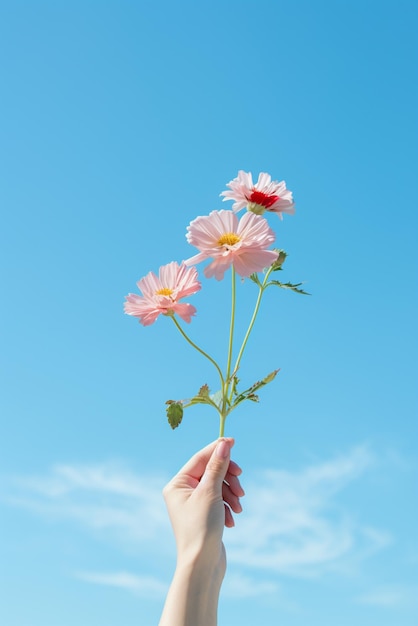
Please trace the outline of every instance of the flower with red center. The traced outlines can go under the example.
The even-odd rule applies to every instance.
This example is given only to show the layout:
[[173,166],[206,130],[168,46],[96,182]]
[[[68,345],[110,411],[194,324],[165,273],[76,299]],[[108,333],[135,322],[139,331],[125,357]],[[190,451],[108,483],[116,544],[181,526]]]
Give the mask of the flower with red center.
[[190,323],[192,317],[196,312],[195,307],[187,303],[180,303],[179,300],[200,290],[201,285],[197,278],[196,268],[189,268],[183,263],[172,262],[160,268],[158,278],[153,272],[149,272],[145,277],[138,281],[137,286],[143,295],[128,294],[124,307],[125,313],[138,318],[140,323],[145,326],[152,325],[160,314],[167,315],[178,314],[185,322]]
[[266,173],[260,173],[256,184],[253,185],[252,174],[241,170],[236,178],[226,185],[231,189],[220,193],[224,200],[233,200],[235,201],[232,207],[233,211],[237,212],[246,207],[251,212],[261,215],[266,211],[277,213],[282,220],[282,213],[294,214],[294,206],[292,192],[286,189],[286,185],[284,181],[272,181],[270,175]]
[[214,260],[204,269],[204,273],[207,278],[214,276],[218,280],[222,279],[226,270],[232,265],[237,273],[243,277],[247,277],[268,267],[277,259],[278,252],[266,249],[275,241],[275,234],[263,217],[247,212],[240,220],[232,211],[223,210],[219,211],[213,211],[207,216],[199,216],[188,225],[187,241],[200,250],[198,254],[185,261],[185,265],[191,265],[209,258]]

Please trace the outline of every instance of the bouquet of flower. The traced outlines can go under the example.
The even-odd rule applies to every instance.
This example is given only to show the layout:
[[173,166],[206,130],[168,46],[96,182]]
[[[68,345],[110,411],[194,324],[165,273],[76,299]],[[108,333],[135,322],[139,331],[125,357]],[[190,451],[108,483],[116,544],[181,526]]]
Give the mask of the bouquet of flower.
[[[274,379],[279,370],[275,370],[246,389],[239,392],[239,380],[237,374],[266,289],[272,285],[306,295],[300,283],[282,282],[273,277],[282,267],[286,257],[284,250],[269,247],[275,242],[275,234],[263,215],[267,213],[275,213],[281,220],[283,213],[294,214],[293,198],[284,181],[273,181],[268,173],[260,173],[257,183],[253,185],[252,174],[240,171],[235,179],[228,183],[228,190],[221,193],[223,200],[233,200],[232,210],[212,211],[208,216],[198,216],[187,228],[186,241],[199,250],[197,254],[179,264],[174,261],[161,267],[158,276],[151,271],[136,284],[143,295],[128,294],[124,308],[126,314],[137,317],[142,325],[147,326],[155,322],[161,314],[171,319],[181,334],[190,345],[212,363],[218,375],[220,388],[213,394],[207,384],[202,385],[197,394],[186,400],[168,400],[166,410],[169,423],[174,430],[181,423],[184,409],[197,404],[211,405],[219,413],[220,423],[219,436],[223,436],[226,417],[245,400],[258,401],[257,391]],[[230,269],[232,285],[230,328],[225,371],[211,356],[189,337],[178,318],[189,324],[196,311],[194,306],[181,300],[201,290],[201,285],[195,265],[210,259],[204,270],[204,275],[208,278],[214,277],[219,281],[223,279],[226,271]],[[257,285],[258,291],[252,316],[235,360],[233,355],[236,301],[236,274],[243,279],[248,278]],[[243,209],[247,210],[240,219],[236,214]]]

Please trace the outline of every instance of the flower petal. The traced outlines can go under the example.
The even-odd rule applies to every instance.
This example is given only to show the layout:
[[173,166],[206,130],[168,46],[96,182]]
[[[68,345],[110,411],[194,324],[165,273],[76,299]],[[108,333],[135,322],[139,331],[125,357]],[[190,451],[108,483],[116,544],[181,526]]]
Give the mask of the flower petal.
[[183,263],[172,262],[164,266],[160,267],[159,278],[151,271],[144,277],[137,284],[143,295],[128,294],[124,306],[125,313],[137,317],[144,326],[152,324],[160,314],[167,314],[171,312],[177,312],[185,321],[190,322],[191,316],[195,314],[196,310],[192,305],[185,303],[179,303],[180,299],[197,292],[201,287],[195,267],[189,268]]
[[292,193],[286,187],[285,181],[272,181],[270,175],[264,172],[260,172],[256,185],[253,184],[251,173],[247,173],[240,170],[237,177],[228,183],[229,190],[222,192],[223,200],[234,200],[232,207],[233,211],[237,212],[244,208],[257,214],[261,215],[266,211],[276,213],[282,218],[282,213],[294,214],[294,206]]
[[[226,270],[233,265],[239,275],[246,277],[255,272],[260,271],[273,262],[277,257],[277,253],[270,251],[265,255],[266,250],[275,241],[275,235],[273,230],[269,228],[267,221],[262,217],[250,212],[245,213],[240,220],[232,211],[212,211],[208,216],[201,216],[192,221],[188,227],[187,240],[201,251],[186,261],[186,265],[197,263],[209,258],[213,261],[204,269],[205,276],[209,278],[213,276],[218,280],[222,279]],[[242,255],[246,255],[244,259],[240,260]]]

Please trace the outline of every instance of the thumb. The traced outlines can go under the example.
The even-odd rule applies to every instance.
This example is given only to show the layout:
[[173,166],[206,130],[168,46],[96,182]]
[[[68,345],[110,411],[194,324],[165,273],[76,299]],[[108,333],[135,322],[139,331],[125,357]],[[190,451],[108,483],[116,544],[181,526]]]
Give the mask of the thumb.
[[230,451],[235,441],[231,438],[220,438],[208,462],[207,466],[200,482],[200,484],[206,488],[212,489],[215,491],[221,491],[223,482],[225,478],[230,462]]

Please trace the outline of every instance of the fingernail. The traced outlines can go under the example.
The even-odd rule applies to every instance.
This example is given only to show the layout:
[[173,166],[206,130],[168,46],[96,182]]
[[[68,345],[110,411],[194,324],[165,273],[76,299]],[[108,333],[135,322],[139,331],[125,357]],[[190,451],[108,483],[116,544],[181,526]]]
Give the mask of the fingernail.
[[229,456],[230,451],[230,447],[227,441],[225,440],[221,440],[218,444],[216,450],[216,454],[218,458],[225,459]]

